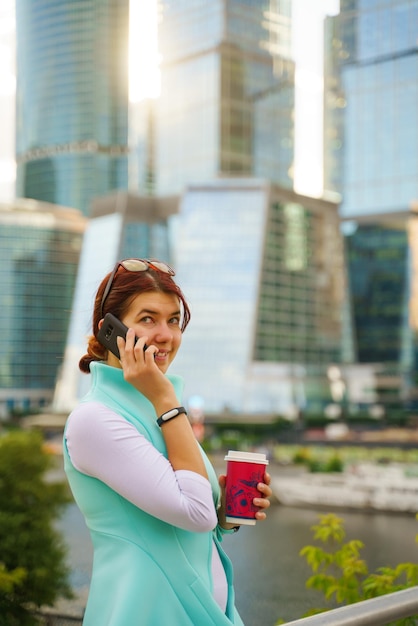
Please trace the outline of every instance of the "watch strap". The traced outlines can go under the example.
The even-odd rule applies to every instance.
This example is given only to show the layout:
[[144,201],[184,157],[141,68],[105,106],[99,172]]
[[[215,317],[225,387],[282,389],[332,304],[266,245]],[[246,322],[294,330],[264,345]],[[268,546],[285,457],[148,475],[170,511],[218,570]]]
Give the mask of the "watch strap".
[[157,420],[157,424],[161,427],[164,423],[176,417],[181,414],[183,414],[187,415],[187,413],[186,409],[182,406],[178,407],[176,407],[167,411],[160,416]]

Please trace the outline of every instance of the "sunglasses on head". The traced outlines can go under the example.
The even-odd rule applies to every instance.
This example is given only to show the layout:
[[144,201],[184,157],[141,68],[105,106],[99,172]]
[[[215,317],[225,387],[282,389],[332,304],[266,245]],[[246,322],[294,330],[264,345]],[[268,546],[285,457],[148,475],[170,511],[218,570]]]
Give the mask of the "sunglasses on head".
[[104,290],[101,302],[101,319],[103,316],[104,304],[110,292],[116,273],[121,265],[126,270],[132,272],[137,272],[146,271],[150,269],[167,274],[171,276],[175,276],[175,271],[167,264],[158,260],[142,259],[127,259],[117,262],[111,274]]

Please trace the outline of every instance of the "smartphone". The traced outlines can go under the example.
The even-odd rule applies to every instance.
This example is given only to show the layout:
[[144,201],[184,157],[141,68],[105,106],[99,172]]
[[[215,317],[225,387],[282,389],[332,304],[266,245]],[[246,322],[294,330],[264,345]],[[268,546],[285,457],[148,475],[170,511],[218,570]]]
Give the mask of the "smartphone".
[[[107,313],[104,318],[103,323],[98,333],[97,338],[102,345],[109,350],[120,360],[120,355],[117,343],[117,337],[121,335],[125,340],[128,327],[112,314],[111,313]],[[146,350],[147,346],[144,346],[144,351]],[[137,341],[138,337],[136,337],[135,342]]]

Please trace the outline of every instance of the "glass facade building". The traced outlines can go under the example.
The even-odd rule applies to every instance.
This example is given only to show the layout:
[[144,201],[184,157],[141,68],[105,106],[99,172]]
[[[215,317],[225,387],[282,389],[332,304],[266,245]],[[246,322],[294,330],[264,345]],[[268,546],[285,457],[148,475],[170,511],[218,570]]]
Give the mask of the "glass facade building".
[[[210,180],[220,176],[261,176],[285,187],[294,188],[291,171],[294,155],[294,65],[291,52],[291,0],[258,0],[254,2],[239,0],[188,0],[184,1],[160,0],[161,14],[159,41],[161,56],[161,95],[154,105],[154,142],[153,153],[155,194],[181,193],[188,184]],[[143,145],[149,141],[147,103],[143,103],[142,128],[138,129],[139,181],[147,180],[146,161],[140,157],[147,152]]]
[[275,200],[274,191],[270,203],[264,242],[263,261],[260,277],[259,306],[257,317],[254,361],[284,362],[311,365],[325,365],[331,362],[338,362],[340,355],[341,314],[338,305],[342,302],[343,286],[343,257],[340,237],[336,237],[339,225],[337,211],[326,203],[315,203],[312,199],[300,198],[296,200],[282,198]]
[[129,0],[16,0],[17,50],[17,96],[16,133],[17,195],[77,208],[88,215],[92,198],[118,188],[127,188],[128,168],[128,84],[127,67]]
[[[340,158],[334,159],[334,166],[344,173],[338,191],[343,191],[341,214],[343,218],[407,210],[412,200],[418,197],[418,17],[418,0],[387,0],[383,3],[372,0],[340,0],[340,15],[327,20],[327,73],[328,105],[327,109],[329,149],[338,151]],[[340,120],[343,107],[344,127],[342,131],[344,147],[341,151],[341,137],[332,137],[332,130],[335,126],[335,112]],[[332,188],[335,172],[331,166],[328,170],[328,187]]]
[[310,405],[312,398],[308,390],[317,379],[326,377],[326,368],[339,354],[341,331],[341,306],[344,289],[343,251],[336,204],[300,196],[259,179],[230,179],[189,187],[182,199],[180,213],[175,218],[175,233],[182,237],[174,258],[178,280],[191,306],[192,320],[184,336],[182,347],[172,368],[186,377],[186,399],[196,395],[202,398],[208,412],[294,414]]
[[20,200],[10,204],[0,204],[0,257],[1,267],[0,318],[3,337],[3,345],[0,372],[0,413],[4,415],[14,409],[36,409],[50,402],[62,358],[68,325],[68,311],[71,307],[78,261],[86,221],[78,211],[27,200]]
[[342,3],[341,16],[336,19],[344,33],[343,38],[344,63],[340,66],[343,91],[346,95],[345,126],[345,142],[344,197],[341,207],[342,217],[406,210],[412,200],[418,198],[418,18],[418,0],[394,0],[382,3],[361,0],[355,3]]
[[357,332],[357,357],[359,362],[368,362],[411,365],[404,353],[404,340],[408,331],[409,318],[405,313],[408,309],[409,281],[408,235],[405,229],[405,225],[401,223],[382,226],[366,224],[347,238],[347,257],[351,287],[354,322]]
[[[374,363],[399,376],[398,392],[404,399],[409,397],[417,366],[417,327],[412,314],[417,270],[414,260],[417,255],[415,216],[418,185],[418,0],[340,0],[340,15],[327,20],[327,65],[329,72],[327,83],[326,135],[329,164],[327,186],[342,192],[341,214],[343,218],[350,289],[355,358],[360,363]],[[332,135],[331,128],[338,128],[338,133]]]
[[343,185],[344,195],[341,207],[341,216],[371,215],[403,210],[409,207],[412,200],[418,198],[418,48],[417,42],[418,28],[418,0],[395,0],[383,2],[368,0],[347,1],[341,1],[341,14],[334,18],[333,35],[334,50],[337,54],[342,92],[345,100],[344,123],[344,174]]

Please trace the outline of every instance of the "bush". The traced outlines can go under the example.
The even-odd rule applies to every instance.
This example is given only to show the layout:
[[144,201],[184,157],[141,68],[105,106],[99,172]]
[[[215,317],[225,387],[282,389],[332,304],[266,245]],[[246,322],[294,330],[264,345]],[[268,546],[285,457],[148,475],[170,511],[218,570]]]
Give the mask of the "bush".
[[342,473],[344,469],[344,464],[342,460],[338,455],[333,455],[335,456],[330,457],[325,464],[324,471],[327,472],[335,472]]
[[306,448],[298,448],[294,454],[292,460],[294,464],[307,465],[312,461],[312,455],[310,450]]
[[[321,592],[324,596],[326,601],[333,605],[310,610],[307,615],[311,615],[323,612],[340,605],[346,605],[380,596],[406,588],[418,585],[418,565],[413,563],[402,563],[394,568],[384,567],[378,568],[375,573],[369,573],[367,564],[360,555],[363,544],[360,540],[352,540],[344,543],[345,533],[343,520],[334,514],[319,515],[319,523],[313,526],[314,538],[319,541],[321,545],[308,545],[301,550],[300,555],[304,557],[314,573],[306,582],[306,587]],[[418,616],[412,616],[393,623],[398,626],[405,626],[415,624]],[[284,622],[280,620],[278,624]]]
[[14,431],[0,437],[0,609],[1,623],[10,626],[27,626],[38,623],[31,613],[34,608],[44,605],[52,605],[59,596],[72,597],[71,589],[68,581],[69,571],[65,563],[66,549],[59,534],[53,527],[53,522],[64,505],[71,500],[65,483],[51,483],[46,481],[45,474],[52,466],[52,457],[44,452],[42,446],[42,439],[39,434]]
[[298,448],[294,454],[292,460],[294,464],[305,465],[311,473],[326,472],[343,472],[344,468],[344,463],[339,455],[335,453],[331,456],[327,456],[324,454],[313,454],[311,449],[303,448]]

